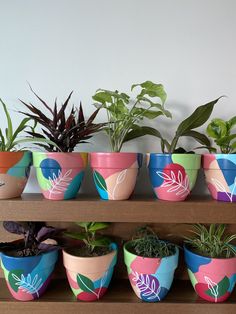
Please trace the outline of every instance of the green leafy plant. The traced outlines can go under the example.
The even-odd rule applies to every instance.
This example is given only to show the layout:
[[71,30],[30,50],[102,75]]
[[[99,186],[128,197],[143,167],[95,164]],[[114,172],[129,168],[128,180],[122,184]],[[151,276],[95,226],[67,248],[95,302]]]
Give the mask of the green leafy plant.
[[193,229],[191,231],[194,235],[194,237],[185,237],[185,243],[191,248],[199,254],[205,256],[215,258],[220,258],[224,257],[228,258],[236,255],[236,248],[231,242],[236,239],[236,234],[232,235],[225,235],[226,226],[223,224],[211,224],[208,228],[201,224],[196,224],[192,225]]
[[89,255],[93,255],[94,251],[99,248],[105,248],[106,250],[107,251],[111,242],[109,238],[102,235],[97,234],[97,231],[104,229],[106,229],[109,225],[109,223],[99,222],[76,222],[76,225],[80,227],[81,231],[82,232],[65,232],[64,235],[70,238],[83,241],[86,250]]
[[214,106],[219,100],[221,97],[201,106],[197,107],[193,113],[179,124],[175,133],[171,141],[165,140],[159,132],[159,137],[161,140],[161,147],[163,153],[184,153],[187,151],[181,147],[177,147],[179,139],[182,137],[191,137],[203,146],[197,148],[206,148],[211,151],[214,151],[214,148],[211,147],[211,143],[209,139],[206,135],[195,130],[197,128],[202,126],[209,118],[213,110]]
[[19,138],[20,134],[24,132],[27,128],[31,130],[33,133],[33,131],[36,126],[36,124],[32,125],[28,124],[31,119],[32,118],[25,118],[23,119],[15,130],[13,128],[12,120],[6,105],[3,101],[4,100],[0,99],[0,104],[2,105],[5,115],[7,122],[7,126],[5,130],[5,135],[1,128],[0,129],[0,152],[18,151],[22,149],[18,147],[21,144],[23,144],[27,142],[50,143],[50,144],[54,145],[54,143],[50,141],[36,137],[32,139],[30,139],[26,137]]
[[130,248],[136,255],[144,257],[156,258],[160,258],[170,256],[175,254],[176,250],[175,245],[166,241],[161,240],[155,232],[150,228],[146,226],[138,230],[137,234],[132,240],[130,243]]
[[209,137],[213,138],[215,143],[220,149],[221,153],[228,154],[232,153],[236,153],[236,133],[232,133],[232,129],[236,126],[236,116],[234,116],[234,117],[227,121],[223,120],[224,119],[217,118],[213,119],[208,125],[206,130]]
[[45,140],[49,140],[52,142],[44,143],[36,143],[37,145],[42,147],[46,150],[52,152],[72,152],[79,143],[86,143],[91,138],[93,134],[101,130],[105,125],[105,123],[101,123],[95,124],[94,121],[99,111],[99,109],[93,112],[91,116],[85,121],[82,105],[80,102],[79,110],[73,106],[72,107],[68,116],[66,118],[66,110],[73,92],[71,92],[66,100],[58,110],[57,99],[54,104],[53,109],[32,90],[32,87],[31,90],[44,107],[44,110],[42,111],[32,104],[28,104],[23,101],[21,101],[30,111],[31,113],[23,112],[22,113],[39,124],[42,128],[43,135],[37,132],[34,129],[27,132],[30,137],[33,138],[37,137]]
[[145,83],[131,85],[131,91],[137,88],[141,88],[140,93],[136,95],[134,102],[132,103],[130,96],[117,90],[113,91],[102,89],[98,89],[92,99],[96,101],[95,106],[99,108],[103,108],[107,111],[108,127],[104,128],[109,138],[112,151],[119,152],[121,149],[124,142],[146,135],[150,135],[159,136],[159,132],[153,128],[146,126],[140,126],[138,123],[145,118],[149,119],[153,119],[164,114],[167,117],[171,118],[171,113],[163,107],[167,96],[162,84],[156,84],[150,81],[143,82]]

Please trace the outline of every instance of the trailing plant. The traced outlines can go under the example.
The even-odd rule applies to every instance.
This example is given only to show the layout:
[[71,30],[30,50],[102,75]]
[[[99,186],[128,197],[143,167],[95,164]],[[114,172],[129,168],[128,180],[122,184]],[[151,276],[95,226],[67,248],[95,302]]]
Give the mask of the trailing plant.
[[227,121],[223,120],[224,119],[217,118],[213,119],[208,125],[206,130],[209,137],[213,138],[215,143],[220,149],[221,153],[225,154],[229,154],[236,153],[236,133],[232,133],[232,129],[235,128],[236,124],[236,116],[234,116],[234,117]]
[[130,245],[129,249],[137,255],[139,256],[153,258],[160,258],[170,256],[175,254],[176,250],[175,245],[166,241],[159,239],[158,235],[150,228],[146,226],[140,229],[139,229],[136,235],[132,240],[130,243]]
[[213,258],[220,258],[224,257],[228,258],[236,256],[236,248],[231,242],[236,239],[236,234],[232,235],[225,235],[226,226],[223,224],[211,224],[208,228],[201,224],[195,224],[191,226],[194,228],[190,231],[194,234],[194,237],[185,237],[185,243],[191,248],[199,254],[205,256]]
[[93,134],[101,130],[106,125],[103,123],[94,124],[94,120],[99,112],[99,108],[93,112],[86,122],[81,102],[78,110],[74,105],[72,107],[68,116],[66,116],[66,110],[73,92],[72,91],[59,109],[58,107],[56,98],[53,109],[32,90],[32,87],[31,90],[44,107],[42,111],[32,104],[28,104],[21,100],[22,103],[29,109],[30,113],[24,112],[20,112],[22,113],[39,124],[42,128],[43,135],[37,132],[34,129],[27,132],[30,136],[32,138],[36,137],[49,140],[56,144],[56,145],[49,143],[35,143],[39,146],[50,152],[72,152],[78,144],[85,143],[91,138]]
[[38,222],[22,222],[20,223],[12,221],[4,221],[3,224],[4,229],[9,232],[14,234],[23,235],[24,238],[23,241],[4,243],[0,243],[0,252],[5,252],[10,254],[13,253],[19,256],[33,256],[51,250],[59,248],[56,241],[52,239],[61,232],[61,229],[55,228],[50,226],[46,226],[44,223]]
[[178,142],[181,137],[190,137],[197,141],[202,146],[197,148],[206,148],[210,151],[214,151],[214,148],[211,147],[211,143],[209,139],[206,135],[195,130],[203,125],[209,118],[213,110],[214,106],[219,100],[221,97],[219,98],[208,103],[204,105],[197,107],[193,113],[179,124],[175,133],[171,141],[166,140],[168,139],[163,138],[161,134],[156,134],[161,140],[161,148],[163,153],[186,153],[185,149],[181,147],[178,147]]
[[20,134],[26,130],[28,128],[32,130],[33,131],[36,125],[31,126],[31,125],[27,123],[32,119],[28,118],[24,118],[19,124],[18,126],[14,131],[13,127],[12,120],[6,105],[3,101],[4,100],[0,99],[0,103],[2,106],[6,118],[7,124],[7,126],[5,130],[5,135],[2,129],[0,127],[0,152],[18,151],[22,149],[17,146],[23,143],[30,142],[37,142],[44,143],[49,141],[45,140],[44,140],[40,138],[29,139],[25,137],[26,138],[19,138]]
[[84,243],[84,247],[82,249],[79,253],[90,256],[101,254],[102,255],[110,251],[109,246],[111,244],[111,240],[109,238],[97,233],[97,231],[104,229],[106,229],[109,225],[109,223],[99,222],[76,222],[76,225],[80,227],[81,231],[79,232],[65,232],[64,234],[68,237],[73,239],[80,240]]
[[164,107],[167,95],[162,84],[156,84],[150,81],[147,81],[140,84],[136,84],[132,85],[131,90],[132,91],[136,88],[141,88],[141,91],[136,96],[132,103],[130,96],[122,92],[116,91],[118,90],[113,91],[102,89],[98,89],[93,97],[96,107],[106,109],[108,121],[108,126],[104,128],[109,138],[112,151],[117,152],[121,150],[123,144],[128,141],[145,135],[151,135],[158,136],[159,132],[153,128],[146,126],[140,126],[139,124],[144,118],[153,119],[159,116],[164,115],[170,118],[172,117],[171,113],[167,110]]

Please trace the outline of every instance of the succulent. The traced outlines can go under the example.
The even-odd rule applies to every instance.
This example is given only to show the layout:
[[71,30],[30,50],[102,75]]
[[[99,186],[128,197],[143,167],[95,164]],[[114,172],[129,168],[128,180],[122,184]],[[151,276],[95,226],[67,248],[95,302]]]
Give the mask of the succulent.
[[37,122],[42,128],[43,135],[33,130],[27,132],[31,138],[38,137],[36,138],[48,139],[57,145],[50,143],[35,143],[39,146],[50,152],[72,152],[79,143],[86,143],[91,138],[93,134],[101,130],[106,125],[103,123],[94,124],[94,120],[99,112],[99,108],[93,112],[91,116],[85,121],[82,105],[80,102],[79,110],[73,105],[68,116],[66,116],[66,110],[73,92],[72,91],[59,109],[56,100],[55,101],[53,109],[32,90],[32,87],[31,90],[45,108],[42,111],[32,104],[21,101],[30,111],[30,113],[26,112],[20,112]]
[[136,237],[130,243],[130,248],[136,255],[144,257],[153,258],[160,258],[170,256],[175,254],[176,250],[175,245],[166,241],[159,239],[158,235],[150,228],[146,226],[138,230]]
[[225,235],[226,226],[223,224],[211,224],[208,228],[201,224],[194,224],[191,231],[194,235],[193,239],[189,237],[185,237],[185,243],[191,248],[199,254],[205,256],[213,258],[220,258],[224,257],[228,258],[236,255],[236,248],[231,242],[236,239],[236,234],[232,235]]
[[37,222],[22,222],[20,223],[12,221],[4,221],[3,224],[4,229],[9,232],[14,234],[23,235],[24,241],[22,242],[20,241],[16,243],[14,242],[0,243],[0,252],[8,252],[15,251],[19,253],[19,256],[31,256],[40,254],[40,253],[59,248],[56,241],[51,238],[55,237],[63,230],[49,226],[46,226],[45,223]]

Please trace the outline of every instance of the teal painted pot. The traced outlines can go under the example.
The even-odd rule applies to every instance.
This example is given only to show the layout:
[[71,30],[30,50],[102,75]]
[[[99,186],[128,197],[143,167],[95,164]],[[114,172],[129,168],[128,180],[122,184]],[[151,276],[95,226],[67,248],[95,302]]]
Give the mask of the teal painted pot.
[[87,153],[74,152],[72,153],[60,153],[38,152],[33,152],[33,163],[36,170],[36,175],[42,192],[45,198],[52,200],[62,200],[71,199],[76,197],[80,187],[84,175],[84,171],[87,164]]
[[149,258],[138,256],[134,254],[129,251],[132,241],[129,241],[124,246],[124,259],[127,269],[130,283],[137,297],[144,301],[149,302],[157,302],[163,300],[168,293],[171,287],[173,281],[175,269],[177,268],[178,264],[179,251],[176,246],[176,253],[172,256],[161,258]]
[[196,181],[199,169],[201,165],[201,155],[193,154],[168,154],[148,153],[147,156],[147,168],[148,166],[150,180],[154,191],[158,199],[172,201],[181,201],[185,200],[190,193],[194,186]]
[[184,246],[184,250],[185,260],[187,266],[188,274],[195,291],[201,298],[210,302],[218,303],[223,302],[228,299],[232,292],[234,288],[236,281],[236,257],[228,258],[213,258],[202,256],[193,252],[186,246]]
[[30,152],[18,151],[20,152],[0,152],[0,199],[6,199],[18,197],[21,195],[26,185],[30,172],[30,168],[32,161],[32,153]]
[[138,153],[118,152],[107,153],[99,152],[93,152],[95,153],[90,153],[91,165],[93,172],[93,176],[96,188],[101,198],[107,200],[124,200],[128,199],[131,195],[133,191],[135,186],[138,173],[140,168],[142,164],[142,154]]
[[53,250],[36,256],[24,257],[16,257],[10,256],[4,253],[1,253],[1,266],[3,270],[5,279],[9,290],[12,296],[16,299],[22,301],[28,301],[38,299],[44,293],[48,286],[50,282],[53,271],[58,258],[58,250]]
[[231,202],[236,202],[236,154],[203,154],[203,165],[206,182],[209,190],[213,199],[220,201]]

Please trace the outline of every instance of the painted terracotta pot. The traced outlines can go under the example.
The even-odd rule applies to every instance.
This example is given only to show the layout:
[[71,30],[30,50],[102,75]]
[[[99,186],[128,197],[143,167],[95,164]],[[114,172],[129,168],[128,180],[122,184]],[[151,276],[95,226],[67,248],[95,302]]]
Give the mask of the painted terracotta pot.
[[214,200],[229,202],[236,202],[236,154],[204,154],[203,157],[203,166],[206,180],[208,188]]
[[179,251],[176,246],[176,254],[168,257],[160,258],[147,258],[135,255],[128,250],[131,244],[131,240],[124,245],[124,260],[127,267],[128,274],[130,283],[137,297],[144,301],[149,302],[157,302],[162,300],[166,296],[170,289],[173,281],[175,269],[176,269],[178,265],[178,261]]
[[22,194],[28,179],[30,171],[30,167],[32,162],[32,153],[30,152],[18,151],[20,152],[0,152],[0,199],[4,199],[18,197]]
[[119,153],[113,152],[111,153],[90,153],[91,162],[91,166],[93,171],[93,176],[96,188],[101,198],[107,200],[123,200],[128,199],[131,195],[133,191],[135,186],[138,173],[142,163],[142,154],[138,153],[131,153],[121,152]]
[[217,303],[225,301],[230,295],[235,285],[236,281],[236,257],[230,258],[211,258],[202,256],[194,253],[185,246],[184,248],[185,260],[187,267],[189,276],[192,284],[197,294],[202,298],[208,301]]
[[71,288],[78,301],[95,301],[100,299],[106,292],[110,283],[113,273],[114,267],[117,261],[117,246],[114,242],[111,245],[112,250],[109,254],[101,256],[95,257],[80,257],[72,255],[65,250],[63,250],[63,263],[66,270],[67,278],[69,282]]
[[1,253],[1,266],[4,272],[5,279],[9,290],[13,297],[18,300],[23,301],[28,301],[36,299],[40,297],[44,293],[48,286],[50,282],[53,271],[58,258],[58,250],[53,250],[36,256],[24,257],[14,257]]
[[87,153],[74,152],[72,153],[60,153],[38,152],[33,152],[33,163],[36,170],[37,179],[44,197],[51,200],[64,200],[68,199],[75,198],[78,192],[84,175],[84,171],[87,164]]
[[168,154],[149,153],[147,156],[147,164],[149,171],[149,175],[153,189],[158,199],[172,201],[181,201],[185,200],[190,193],[194,186],[197,178],[198,171],[200,167],[201,163],[201,155],[193,154]]

